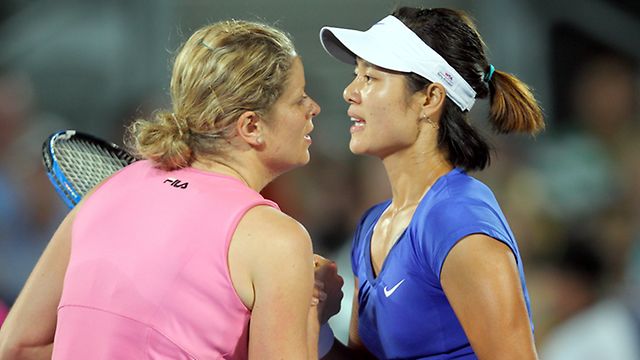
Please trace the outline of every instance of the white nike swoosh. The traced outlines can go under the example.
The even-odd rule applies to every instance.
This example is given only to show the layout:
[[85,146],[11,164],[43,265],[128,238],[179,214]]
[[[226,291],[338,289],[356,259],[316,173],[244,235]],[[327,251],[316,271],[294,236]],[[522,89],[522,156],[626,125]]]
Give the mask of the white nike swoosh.
[[390,297],[396,290],[405,280],[406,279],[403,279],[390,289],[387,289],[386,285],[383,290],[386,297]]

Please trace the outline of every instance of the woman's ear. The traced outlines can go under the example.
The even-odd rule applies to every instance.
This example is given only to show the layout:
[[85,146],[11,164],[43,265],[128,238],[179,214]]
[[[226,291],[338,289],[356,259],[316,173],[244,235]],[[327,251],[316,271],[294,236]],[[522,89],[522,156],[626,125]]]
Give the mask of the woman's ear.
[[445,104],[446,98],[446,91],[442,85],[438,83],[430,83],[422,92],[424,96],[423,99],[422,110],[424,115],[429,118],[439,118],[441,114]]
[[239,137],[247,143],[255,147],[263,146],[264,138],[263,134],[264,130],[264,124],[260,116],[255,111],[246,111],[241,114],[236,122],[236,130]]

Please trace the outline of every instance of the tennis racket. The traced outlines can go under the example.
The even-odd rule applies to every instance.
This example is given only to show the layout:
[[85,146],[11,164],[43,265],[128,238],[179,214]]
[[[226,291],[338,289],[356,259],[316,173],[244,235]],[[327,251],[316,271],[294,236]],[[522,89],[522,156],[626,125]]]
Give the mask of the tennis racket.
[[107,177],[124,167],[136,161],[132,155],[116,145],[87,134],[71,130],[65,130],[54,133],[47,138],[43,145],[43,161],[49,178],[55,189],[69,208],[73,208],[82,198],[86,193]]

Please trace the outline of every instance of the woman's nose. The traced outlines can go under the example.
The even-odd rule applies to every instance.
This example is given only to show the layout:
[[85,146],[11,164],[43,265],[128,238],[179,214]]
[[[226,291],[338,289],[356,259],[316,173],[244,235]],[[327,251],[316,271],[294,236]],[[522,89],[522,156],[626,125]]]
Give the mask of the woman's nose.
[[355,79],[344,89],[343,94],[343,99],[348,103],[359,103],[360,99],[359,92],[355,83]]
[[311,116],[314,117],[318,115],[321,111],[321,107],[319,105],[315,100],[311,99]]

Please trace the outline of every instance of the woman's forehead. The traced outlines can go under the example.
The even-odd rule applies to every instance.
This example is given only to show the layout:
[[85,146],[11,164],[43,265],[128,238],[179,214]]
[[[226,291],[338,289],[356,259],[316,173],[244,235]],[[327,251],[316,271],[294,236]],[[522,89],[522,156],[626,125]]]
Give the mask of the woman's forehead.
[[301,61],[297,56],[293,61],[293,63],[289,72],[288,77],[284,86],[284,91],[282,95],[287,96],[297,96],[299,92],[303,92],[306,84],[305,85],[304,69]]
[[371,63],[357,56],[356,61],[356,65],[359,67],[371,68],[375,70],[391,74],[398,75],[407,75],[407,73],[397,71],[384,68]]

